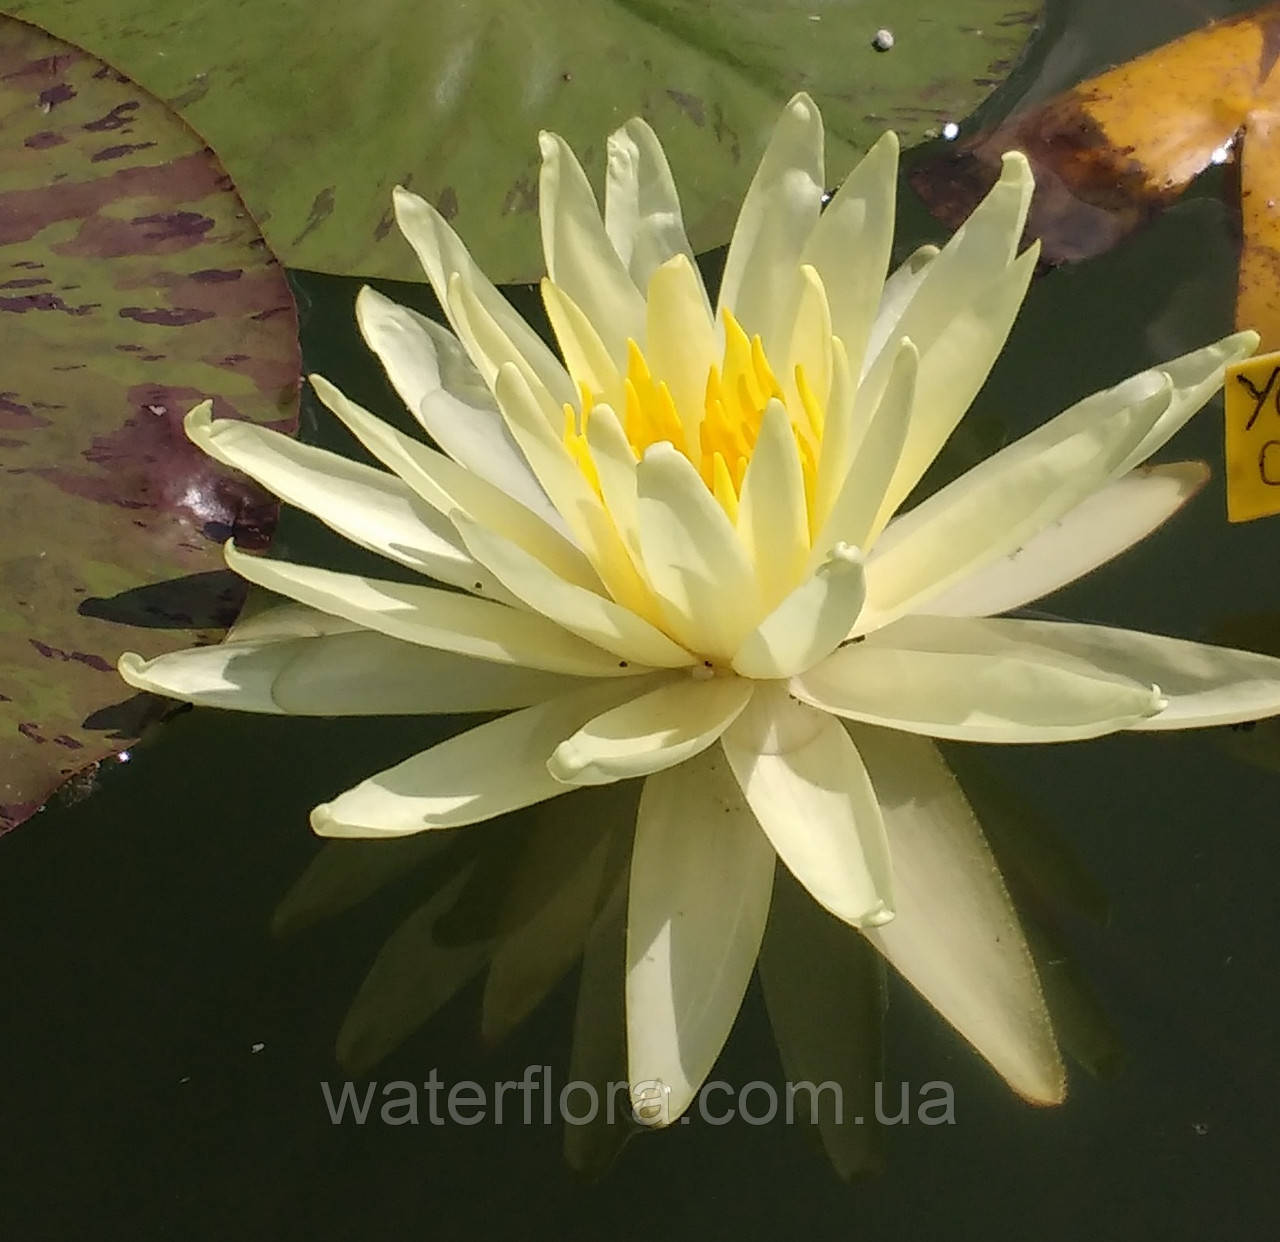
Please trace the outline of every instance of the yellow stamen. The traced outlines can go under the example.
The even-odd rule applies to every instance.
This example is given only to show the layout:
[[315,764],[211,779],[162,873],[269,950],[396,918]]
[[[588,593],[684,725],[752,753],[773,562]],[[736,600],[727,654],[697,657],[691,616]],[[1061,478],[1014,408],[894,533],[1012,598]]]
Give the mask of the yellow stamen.
[[718,451],[712,455],[712,479],[711,484],[714,496],[731,520],[736,523],[739,505],[738,489],[734,485],[724,458]]
[[[680,411],[664,378],[654,376],[638,343],[628,339],[622,420],[624,433],[637,459],[654,443],[669,442],[689,460],[731,520],[736,523],[743,480],[758,439],[764,412],[771,400],[779,400],[786,406],[802,469],[811,526],[817,474],[826,413],[822,399],[814,392],[801,365],[795,366],[795,390],[790,398],[784,394],[758,335],[750,338],[730,311],[723,310],[725,350],[719,364],[709,365],[702,411]],[[603,398],[580,381],[580,418],[566,405],[564,444],[585,476],[599,493],[599,482],[585,437],[590,410]],[[695,444],[687,441],[685,425],[699,427]]]
[[585,405],[581,418],[581,432],[578,428],[578,415],[571,405],[566,402],[564,409],[563,441],[578,467],[599,496],[601,492],[598,474],[590,452],[585,432],[590,407]]

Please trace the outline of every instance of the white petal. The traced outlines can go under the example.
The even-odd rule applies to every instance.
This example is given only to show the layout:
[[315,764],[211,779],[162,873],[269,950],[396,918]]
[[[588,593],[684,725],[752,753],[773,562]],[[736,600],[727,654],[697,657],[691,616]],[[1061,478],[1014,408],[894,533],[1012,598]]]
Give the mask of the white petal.
[[[676,255],[685,255],[693,266],[694,255],[685,233],[678,196],[665,154],[653,130],[641,118],[633,118],[612,134],[607,141],[607,166],[604,220],[609,239],[638,289],[647,290],[654,273]],[[700,296],[710,317],[710,307],[704,290]]]
[[1166,378],[1162,387],[1154,377],[1143,376],[1090,398],[977,465],[892,524],[872,552],[867,565],[867,607],[858,625],[865,633],[908,611],[927,611],[928,601],[956,582],[1021,546],[1098,489],[1167,406],[1172,393]]
[[573,299],[549,279],[544,278],[540,286],[546,311],[570,374],[577,385],[585,386],[595,399],[621,407],[624,400],[623,375],[615,364],[594,326]]
[[644,565],[667,622],[665,627],[687,648],[709,658],[730,660],[759,617],[761,610],[752,566],[728,518],[687,459],[668,443],[656,443],[647,450],[637,469],[639,540],[644,552]]
[[447,518],[429,506],[397,476],[308,445],[269,429],[237,420],[213,420],[209,401],[191,410],[184,423],[187,436],[213,458],[249,475],[285,502],[310,513],[352,542],[449,584],[477,590],[494,598],[508,598],[493,576],[479,566],[467,552]]
[[644,567],[638,532],[637,484],[636,476],[637,459],[613,409],[603,403],[593,408],[588,420],[586,433],[590,454],[597,473],[604,502],[611,518],[638,571],[644,577]]
[[812,549],[810,562],[816,565],[836,543],[845,543],[862,548],[869,546],[883,501],[901,456],[914,405],[919,355],[909,338],[902,338],[883,395],[858,443],[857,450]]
[[[913,415],[895,475],[885,497],[875,529],[881,529],[926,471],[971,405],[1005,344],[1032,277],[1039,253],[1038,240],[987,286],[967,300],[957,303],[949,320],[930,340],[921,340],[908,329],[909,314],[899,326],[901,335],[910,337],[920,351]],[[888,351],[882,351],[879,364],[886,379],[868,376],[859,392],[859,403],[887,382]]]
[[791,682],[792,693],[803,702],[848,718],[932,736],[967,741],[1002,743],[1054,742],[1097,737],[1129,726],[1160,711],[1163,699],[1153,685],[1097,668],[1082,660],[1068,660],[1043,647],[1018,641],[1014,632],[995,627],[1018,623],[910,616],[842,649]]
[[368,451],[390,469],[430,505],[446,517],[458,509],[485,526],[512,540],[563,578],[589,589],[599,586],[599,579],[582,553],[559,532],[537,518],[524,505],[449,458],[407,436],[359,406],[318,375],[310,380],[321,401],[342,421]]
[[754,688],[750,680],[734,677],[715,677],[704,680],[681,678],[612,709],[586,723],[575,735],[560,743],[547,764],[553,777],[568,784],[594,785],[657,772],[688,760],[710,746],[747,706]]
[[689,762],[647,778],[641,800],[631,865],[627,934],[626,1008],[629,1080],[635,1105],[656,1105],[661,1123],[673,1122],[688,1107],[713,1066],[733,1024],[752,973],[765,926],[771,894],[774,854],[714,747]]
[[802,260],[815,267],[826,291],[830,306],[831,331],[842,339],[858,372],[870,331],[879,307],[893,240],[899,144],[896,134],[890,129],[875,143],[848,176],[820,216],[805,247]]
[[649,588],[639,574],[606,508],[559,436],[541,416],[538,405],[523,376],[513,366],[504,366],[498,376],[494,390],[508,425],[543,486],[603,584],[617,602],[641,615],[652,615],[654,608]]
[[[832,381],[824,417],[813,505],[813,525],[815,530],[821,530],[842,487],[865,432],[869,417],[861,424],[855,426],[854,417],[857,407],[857,386],[845,348],[839,337],[832,337]],[[866,407],[860,413],[867,414]]]
[[926,277],[930,266],[941,252],[935,245],[921,245],[889,275],[881,292],[879,304],[868,337],[866,350],[860,364],[855,362],[856,372],[860,377],[865,375],[887,344],[900,338],[898,327],[902,316]]
[[576,686],[577,679],[520,667],[477,660],[400,641],[370,630],[303,638],[252,639],[169,653],[147,662],[133,653],[124,653],[119,664],[121,676],[136,688],[202,705],[265,713],[325,716],[358,715],[435,714],[505,710],[545,700]]
[[[448,281],[447,304],[450,317],[468,352],[491,388],[495,388],[499,372],[505,367],[513,367],[520,373],[548,424],[558,429],[562,426],[564,405],[576,406],[580,396],[567,370],[562,367],[564,384],[548,385],[530,362],[515,346],[501,325],[461,275],[455,273]],[[573,394],[567,399],[561,399],[566,389]]]
[[741,492],[737,523],[738,534],[753,564],[762,607],[771,611],[801,582],[809,552],[808,522],[804,481],[797,445],[786,408],[779,399],[771,399],[764,412],[758,438],[747,467]]
[[1081,660],[1112,676],[1120,676],[1157,684],[1168,704],[1161,713],[1133,722],[1131,729],[1154,731],[1238,723],[1280,714],[1280,658],[1135,631],[1083,624],[1047,622],[1007,618],[993,618],[984,620],[950,621],[950,625],[965,625],[972,635],[994,635],[998,641],[1032,644],[1061,658]]
[[968,804],[935,746],[925,739],[866,728],[854,728],[852,734],[870,772],[882,810],[893,859],[897,916],[891,923],[864,933],[887,959],[1025,1099],[1044,1104],[1060,1103],[1065,1093],[1065,1075],[1034,964],[996,864]]
[[608,237],[591,187],[571,148],[557,135],[545,132],[539,135],[542,163],[539,185],[539,209],[543,246],[548,275],[582,310],[589,321],[595,325],[616,365],[625,369],[627,339],[641,340],[644,321],[644,299]]
[[1157,369],[1169,376],[1174,386],[1174,397],[1168,410],[1128,458],[1117,468],[1117,474],[1121,474],[1144,461],[1167,442],[1204,404],[1221,386],[1226,367],[1250,355],[1256,350],[1259,339],[1256,332],[1246,330],[1226,337],[1212,344],[1161,364]]
[[954,315],[989,286],[993,278],[1012,265],[1034,189],[1034,178],[1028,161],[1021,152],[1011,151],[1003,157],[1000,178],[944,247],[924,268],[924,274],[894,327],[894,336],[910,336],[924,353],[947,328]]
[[783,356],[790,342],[790,325],[799,291],[799,267],[804,248],[818,219],[824,187],[822,118],[810,97],[800,93],[789,102],[775,128],[746,195],[731,240],[720,287],[719,306],[731,310],[749,335],[761,335],[767,355]]
[[667,384],[683,426],[687,445],[698,446],[710,366],[720,362],[721,350],[696,266],[682,253],[655,270],[648,289],[644,350],[646,361],[655,380]]
[[507,430],[490,391],[457,338],[446,329],[409,308],[401,306],[366,285],[356,299],[356,317],[366,344],[377,354],[389,379],[409,410],[439,447],[457,462],[521,502],[546,521],[560,522]]
[[1085,499],[1008,556],[988,564],[965,577],[927,603],[932,615],[985,616],[1008,611],[1039,599],[1081,577],[1127,550],[1161,526],[1204,486],[1210,474],[1207,466],[1200,462],[1183,462],[1136,468]]
[[808,386],[815,399],[824,411],[828,405],[834,367],[831,313],[826,289],[816,267],[804,263],[800,269],[799,296],[792,324],[785,369],[779,377],[788,408],[799,411],[803,409],[796,369],[802,369]]
[[458,513],[454,520],[469,552],[493,574],[514,597],[567,630],[625,660],[654,667],[682,667],[696,662],[694,657],[645,620],[610,599],[562,580],[516,545]]
[[387,837],[474,823],[565,793],[567,787],[550,776],[546,764],[557,739],[570,735],[591,717],[637,693],[649,682],[596,682],[547,702],[528,707],[463,732],[371,777],[312,811],[311,824],[318,835],[337,837]]
[[[510,344],[559,402],[573,401],[576,395],[566,372],[551,350],[488,280],[471,258],[462,241],[431,205],[400,186],[394,192],[394,206],[399,227],[417,255],[446,314],[452,315],[449,304],[449,285],[452,275],[459,275]],[[483,370],[483,360],[472,355],[472,361]],[[452,322],[456,333],[465,340],[457,322]]]
[[225,637],[224,642],[254,641],[270,638],[311,638],[328,634],[349,632],[363,628],[352,622],[255,588],[250,592],[240,613]]
[[838,543],[826,560],[808,580],[799,586],[749,635],[733,658],[733,667],[741,676],[762,679],[786,678],[806,670],[832,652],[854,626],[866,596],[862,556],[857,550]]
[[776,851],[793,874],[828,911],[854,926],[875,926],[893,917],[892,873],[880,810],[860,757],[839,721],[790,700],[782,690],[759,690],[750,705],[722,738],[723,750],[751,808]]
[[395,638],[482,659],[581,676],[614,677],[645,671],[635,666],[621,667],[617,656],[586,643],[545,618],[489,601],[442,589],[384,581],[240,553],[229,543],[225,550],[228,565],[248,581]]

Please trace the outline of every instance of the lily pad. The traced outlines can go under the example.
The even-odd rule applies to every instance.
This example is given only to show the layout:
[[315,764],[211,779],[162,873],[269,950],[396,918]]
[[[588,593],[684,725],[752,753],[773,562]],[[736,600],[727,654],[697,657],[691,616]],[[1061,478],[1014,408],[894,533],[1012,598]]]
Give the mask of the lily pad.
[[[947,119],[965,116],[1006,75],[1036,26],[1041,6],[1029,0],[895,0],[890,6],[861,0],[734,0],[643,0],[566,4],[556,0],[471,0],[466,4],[412,0],[186,0],[14,0],[7,9],[95,52],[175,107],[222,157],[276,253],[291,266],[345,274],[422,279],[388,212],[391,186],[401,181],[434,202],[465,236],[483,267],[497,281],[527,280],[538,276],[536,130],[556,129],[599,170],[606,131],[637,112],[654,122],[671,156],[696,249],[725,243],[737,206],[780,104],[799,88],[815,94],[834,139],[830,164],[837,175],[888,126],[912,142]],[[893,48],[879,51],[872,40],[884,24],[892,25]]]
[[164,106],[101,62],[18,21],[0,16],[0,437],[0,520],[6,536],[0,559],[0,831],[28,817],[65,778],[124,748],[160,709],[158,701],[129,696],[113,667],[122,648],[140,646],[151,655],[217,638],[238,610],[242,590],[221,567],[220,542],[234,534],[249,545],[265,543],[277,513],[271,497],[217,467],[185,439],[180,422],[191,405],[211,396],[223,414],[289,427],[295,417],[298,369],[295,314],[287,283],[223,170],[198,137]]

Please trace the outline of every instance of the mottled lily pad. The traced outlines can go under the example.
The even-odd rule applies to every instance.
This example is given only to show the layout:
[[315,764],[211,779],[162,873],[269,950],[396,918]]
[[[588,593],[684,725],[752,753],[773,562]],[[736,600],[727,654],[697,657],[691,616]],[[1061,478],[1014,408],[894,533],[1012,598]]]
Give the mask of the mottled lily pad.
[[65,778],[129,744],[159,705],[127,692],[113,666],[126,646],[154,654],[218,637],[240,606],[240,588],[221,567],[220,542],[233,534],[249,545],[264,543],[276,517],[272,498],[218,468],[185,439],[180,423],[189,406],[211,396],[223,414],[288,427],[295,416],[298,368],[295,313],[286,281],[220,165],[194,133],[164,106],[101,62],[18,21],[0,16],[0,525],[6,534],[0,556],[0,831],[28,817]]
[[[463,232],[485,269],[497,280],[530,279],[540,274],[536,230],[536,130],[554,128],[600,168],[605,131],[634,114],[644,113],[660,131],[672,158],[697,250],[726,242],[734,212],[780,104],[801,87],[816,95],[834,139],[831,163],[837,175],[888,126],[912,142],[947,119],[965,116],[1007,73],[1036,26],[1042,6],[1032,0],[899,0],[879,5],[866,0],[631,0],[567,4],[559,0],[363,0],[184,0],[15,0],[7,9],[93,51],[172,104],[223,158],[277,254],[291,266],[336,273],[421,279],[387,212],[392,185],[401,181],[427,197]],[[872,40],[883,25],[893,28],[893,48],[878,51]]]

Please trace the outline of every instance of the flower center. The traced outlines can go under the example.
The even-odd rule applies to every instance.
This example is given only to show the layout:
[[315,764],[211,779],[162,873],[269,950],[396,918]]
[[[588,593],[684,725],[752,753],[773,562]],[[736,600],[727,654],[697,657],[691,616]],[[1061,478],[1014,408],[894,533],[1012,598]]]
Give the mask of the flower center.
[[[811,388],[801,364],[794,368],[794,390],[789,400],[767,360],[760,336],[749,337],[728,309],[723,311],[725,345],[722,361],[709,367],[702,410],[696,420],[682,418],[666,382],[654,376],[639,345],[629,339],[622,428],[638,461],[651,444],[668,441],[692,463],[731,520],[736,521],[744,478],[759,435],[766,408],[772,400],[780,401],[787,413],[801,467],[811,522],[824,415],[823,405]],[[566,403],[563,441],[586,477],[599,492],[599,482],[586,434],[592,408],[601,398],[581,384],[581,412]],[[697,425],[696,443],[691,443],[685,425]]]

